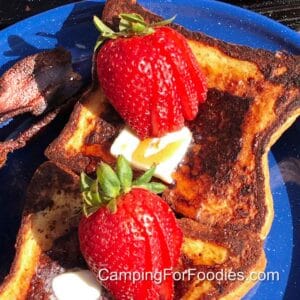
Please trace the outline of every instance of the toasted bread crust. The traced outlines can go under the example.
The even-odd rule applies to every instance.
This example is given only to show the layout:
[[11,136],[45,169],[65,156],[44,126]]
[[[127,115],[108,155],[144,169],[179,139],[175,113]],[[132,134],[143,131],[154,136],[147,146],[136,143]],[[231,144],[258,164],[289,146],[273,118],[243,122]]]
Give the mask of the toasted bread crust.
[[[117,135],[123,123],[120,118],[115,112],[110,104],[106,100],[96,81],[82,96],[78,103],[75,106],[67,127],[64,128],[58,139],[49,145],[45,153],[50,160],[56,161],[67,166],[75,172],[80,172],[83,170],[90,172],[94,171],[100,159],[102,159],[111,164],[116,160],[109,154],[109,149],[113,140]],[[80,124],[79,120],[86,120]],[[95,101],[95,96],[98,99]]]

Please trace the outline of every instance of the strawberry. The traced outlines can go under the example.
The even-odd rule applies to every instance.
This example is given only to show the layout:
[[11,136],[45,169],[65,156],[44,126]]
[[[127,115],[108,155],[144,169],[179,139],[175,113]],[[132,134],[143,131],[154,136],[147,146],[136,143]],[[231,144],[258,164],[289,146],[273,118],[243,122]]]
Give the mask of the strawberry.
[[119,32],[114,32],[94,16],[94,23],[101,34],[96,45],[97,49],[106,39],[110,39],[99,50],[96,57],[98,80],[107,98],[125,121],[137,134],[142,139],[149,137],[159,137],[183,127],[185,120],[192,120],[197,116],[199,103],[205,102],[207,90],[206,80],[184,36],[166,25],[174,19],[167,20],[150,25],[146,24],[143,18],[136,14],[120,14]]
[[[177,224],[175,216],[169,207],[156,193],[161,193],[165,187],[162,183],[150,182],[155,169],[154,167],[146,172],[136,180],[132,181],[132,171],[128,163],[123,156],[118,156],[116,172],[108,165],[103,163],[97,168],[97,179],[93,180],[85,174],[81,173],[81,183],[84,202],[84,215],[79,224],[78,232],[81,251],[89,267],[103,284],[112,294],[117,299],[173,299],[173,276],[168,276],[157,282],[154,276],[163,275],[164,270],[173,270],[178,263],[183,236],[181,231]],[[109,278],[109,274],[121,274],[126,272],[142,278],[130,278],[129,274],[127,279],[123,277],[117,279]]]

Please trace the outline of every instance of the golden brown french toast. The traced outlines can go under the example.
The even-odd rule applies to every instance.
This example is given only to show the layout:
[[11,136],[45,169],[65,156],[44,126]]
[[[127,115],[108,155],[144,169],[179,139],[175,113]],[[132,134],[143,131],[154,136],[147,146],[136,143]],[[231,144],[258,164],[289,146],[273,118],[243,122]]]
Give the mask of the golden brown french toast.
[[[174,174],[175,184],[170,186],[164,194],[165,199],[180,217],[178,221],[184,233],[184,241],[179,270],[195,269],[200,272],[241,272],[247,277],[250,273],[263,271],[266,264],[263,242],[271,227],[273,216],[273,207],[269,181],[267,154],[271,146],[300,114],[300,58],[280,52],[272,53],[264,50],[229,44],[202,34],[189,31],[178,25],[172,25],[186,37],[193,52],[207,77],[209,90],[206,103],[201,106],[197,119],[186,124],[193,133],[193,142],[182,163]],[[10,273],[0,290],[0,299],[9,299],[13,296],[20,295],[17,299],[34,298],[35,294],[43,296],[51,294],[50,280],[57,274],[64,271],[64,262],[50,254],[56,251],[58,243],[63,250],[72,244],[74,264],[67,268],[80,267],[82,263],[72,230],[76,227],[78,208],[80,201],[76,173],[82,171],[93,172],[100,161],[113,163],[114,159],[109,153],[109,149],[123,124],[118,115],[106,101],[99,87],[95,83],[77,104],[66,127],[57,139],[48,148],[46,154],[53,163],[45,163],[36,173],[28,192],[28,204],[29,210],[25,211],[17,245],[17,254]],[[189,280],[175,281],[175,299],[240,299],[255,284],[255,280],[198,280],[195,276]],[[102,18],[106,23],[114,25],[120,12],[137,12],[150,22],[161,20],[134,2],[111,0],[106,3]],[[65,220],[62,227],[51,226],[53,219],[55,224]],[[68,212],[63,209],[67,204]],[[70,184],[64,183],[63,177]],[[38,184],[47,181],[46,185]]]

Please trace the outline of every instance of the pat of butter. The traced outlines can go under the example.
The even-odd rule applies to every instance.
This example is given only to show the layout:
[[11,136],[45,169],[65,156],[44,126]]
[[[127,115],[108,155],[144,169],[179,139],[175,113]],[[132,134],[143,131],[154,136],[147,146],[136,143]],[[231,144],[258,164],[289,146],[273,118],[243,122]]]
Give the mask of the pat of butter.
[[101,299],[101,285],[97,280],[93,273],[88,270],[78,270],[76,271],[63,273],[56,276],[52,281],[52,289],[54,293],[58,300],[97,300]]
[[160,138],[149,138],[141,141],[130,129],[126,128],[123,129],[113,143],[110,151],[113,156],[123,155],[135,168],[145,170],[149,169],[154,164],[156,165],[156,169],[154,175],[159,178],[168,183],[172,183],[173,181],[172,174],[182,160],[192,140],[192,134],[187,127],[183,127],[181,130],[167,134]]

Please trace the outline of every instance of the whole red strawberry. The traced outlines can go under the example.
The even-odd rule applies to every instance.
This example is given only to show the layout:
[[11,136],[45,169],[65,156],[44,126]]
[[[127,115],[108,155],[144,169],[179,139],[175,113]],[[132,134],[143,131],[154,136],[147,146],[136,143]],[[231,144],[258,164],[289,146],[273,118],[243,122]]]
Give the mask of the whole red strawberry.
[[120,32],[115,33],[103,24],[99,19],[95,18],[95,24],[102,34],[98,44],[107,38],[112,38],[101,47],[97,55],[97,69],[99,82],[106,96],[128,125],[142,138],[157,136],[161,136],[169,132],[178,130],[184,126],[184,120],[192,120],[197,116],[199,103],[205,101],[207,89],[205,79],[194,56],[185,39],[182,35],[173,29],[162,25],[167,24],[170,20],[154,24],[150,26],[146,24],[141,16],[134,14],[120,14]]
[[[85,216],[81,219],[79,226],[79,240],[82,253],[89,267],[103,284],[112,294],[117,299],[173,299],[173,276],[163,277],[164,270],[171,270],[175,268],[179,259],[182,240],[182,233],[176,222],[175,216],[167,204],[158,196],[151,191],[161,193],[165,187],[159,183],[150,182],[154,167],[132,183],[132,172],[126,160],[121,155],[117,162],[117,174],[106,164],[101,164],[97,171],[97,179],[93,180],[83,173],[81,179],[83,192]],[[158,275],[162,276],[161,281],[156,279]],[[127,278],[123,275],[127,271]]]

